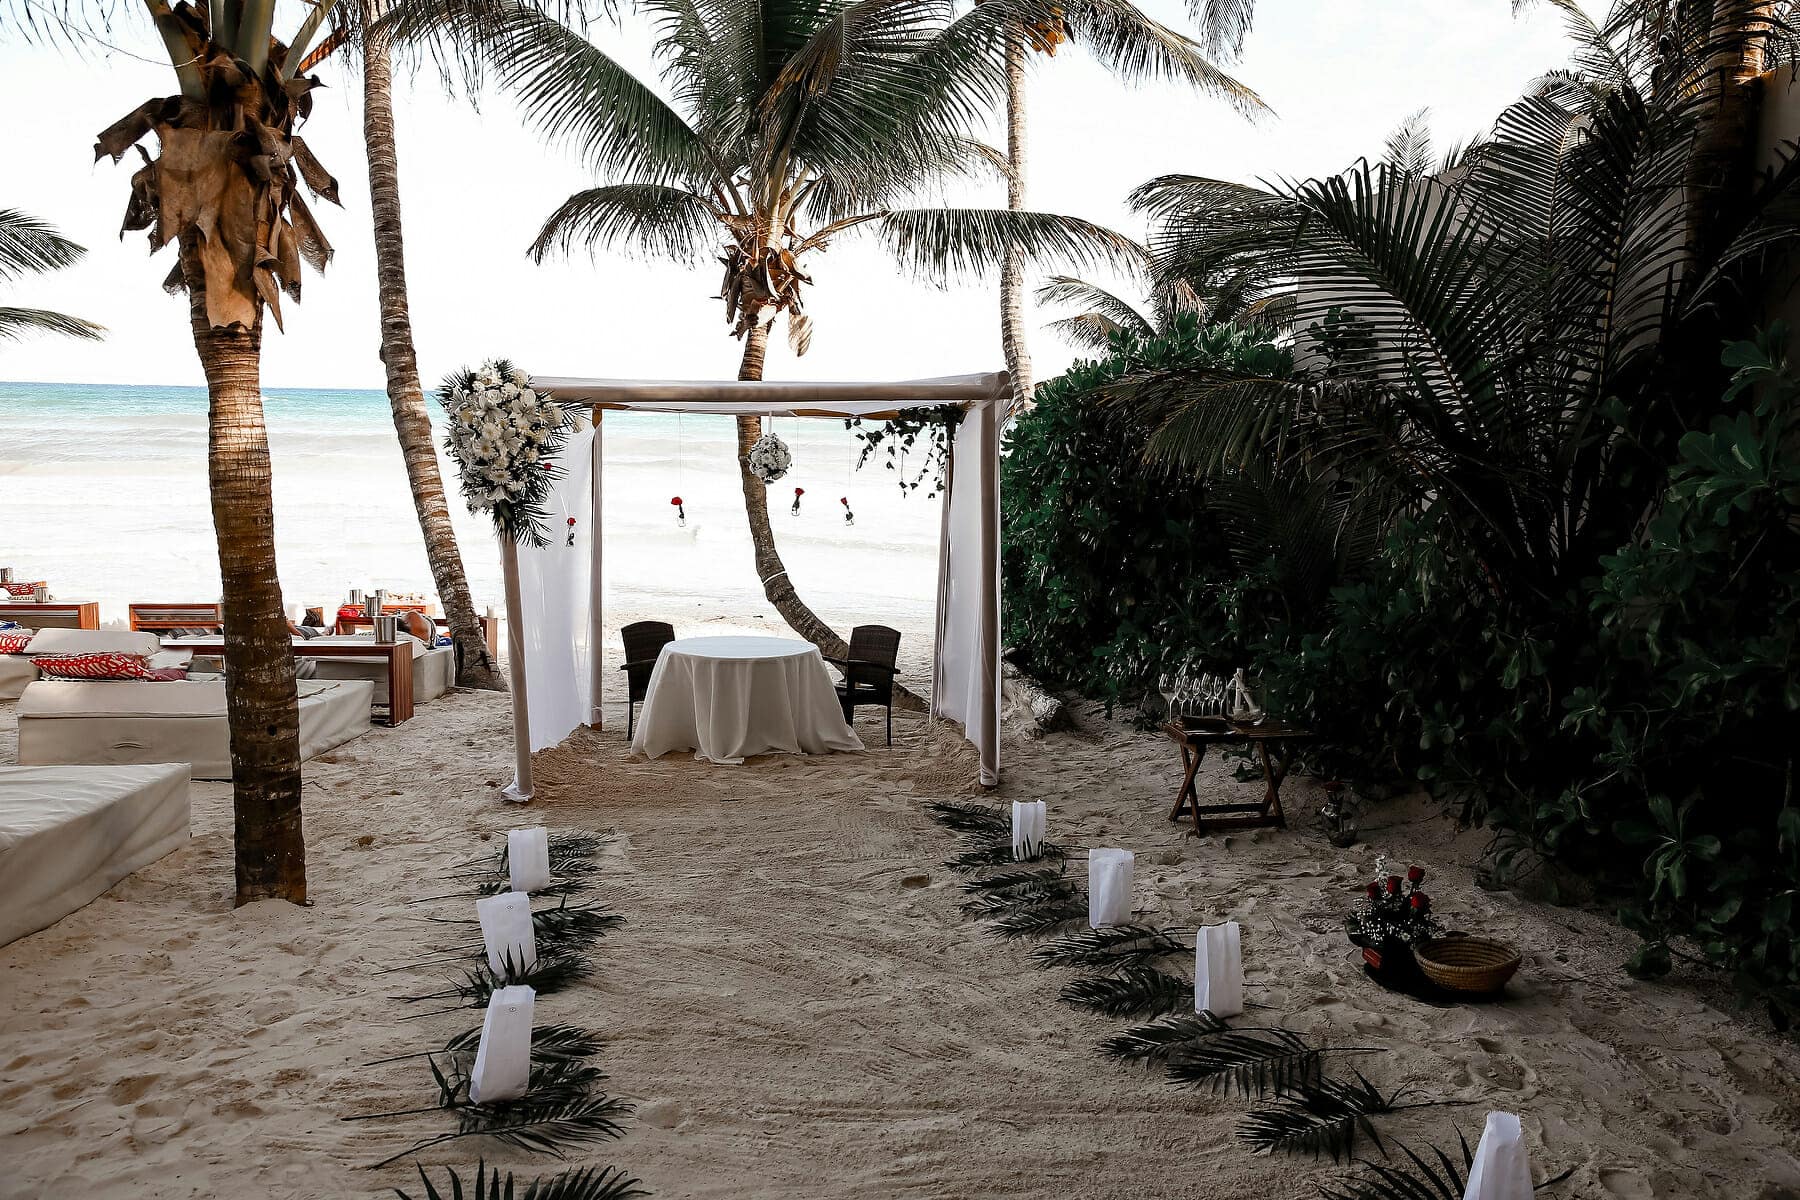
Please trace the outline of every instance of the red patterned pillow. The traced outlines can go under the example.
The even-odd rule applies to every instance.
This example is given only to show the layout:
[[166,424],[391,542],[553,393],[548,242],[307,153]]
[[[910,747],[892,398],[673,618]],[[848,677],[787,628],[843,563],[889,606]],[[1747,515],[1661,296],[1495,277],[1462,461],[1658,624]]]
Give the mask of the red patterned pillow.
[[33,657],[33,663],[41,673],[48,677],[68,679],[120,681],[125,680],[144,680],[157,678],[148,667],[145,655],[112,652],[65,655],[41,655]]
[[3,585],[9,594],[13,596],[30,596],[34,594],[36,588],[45,584],[41,581],[36,583],[26,582],[8,582]]
[[0,631],[0,654],[24,654],[27,645],[35,635],[33,631],[25,630]]

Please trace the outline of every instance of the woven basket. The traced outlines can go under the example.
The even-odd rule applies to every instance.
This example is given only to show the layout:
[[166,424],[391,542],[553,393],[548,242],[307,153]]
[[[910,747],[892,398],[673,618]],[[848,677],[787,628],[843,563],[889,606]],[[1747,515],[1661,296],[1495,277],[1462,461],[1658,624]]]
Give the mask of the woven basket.
[[1413,946],[1414,957],[1420,970],[1432,983],[1447,990],[1478,994],[1498,992],[1520,967],[1523,958],[1518,951],[1504,943],[1480,937],[1448,937],[1424,941]]

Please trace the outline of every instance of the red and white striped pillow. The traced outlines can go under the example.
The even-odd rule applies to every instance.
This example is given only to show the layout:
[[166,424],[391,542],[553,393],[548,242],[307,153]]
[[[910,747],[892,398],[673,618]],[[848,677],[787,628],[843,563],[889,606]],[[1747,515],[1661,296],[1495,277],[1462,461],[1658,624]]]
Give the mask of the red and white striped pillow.
[[28,630],[13,630],[11,631],[0,631],[0,654],[21,654],[25,652],[27,646],[35,635],[34,631]]
[[33,665],[46,677],[67,679],[116,681],[157,679],[158,675],[149,668],[146,656],[119,652],[60,655],[38,655],[33,658]]
[[34,594],[36,588],[45,585],[41,581],[36,583],[26,582],[8,582],[2,585],[11,596],[30,596]]

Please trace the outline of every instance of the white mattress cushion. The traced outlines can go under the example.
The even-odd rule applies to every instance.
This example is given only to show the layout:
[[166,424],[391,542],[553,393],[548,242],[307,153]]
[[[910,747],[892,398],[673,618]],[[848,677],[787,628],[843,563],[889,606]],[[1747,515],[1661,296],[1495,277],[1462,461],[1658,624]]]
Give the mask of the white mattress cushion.
[[29,656],[17,655],[0,655],[0,700],[17,699],[27,685],[36,679],[38,673]]
[[[27,688],[19,702],[18,713],[21,718],[128,717],[202,717],[225,715],[225,686],[223,682],[174,681],[45,681],[43,685]],[[302,700],[343,686],[338,681],[298,681],[298,694]]]
[[28,646],[27,653],[42,654],[127,653],[149,656],[157,653],[162,649],[160,640],[155,633],[111,630],[52,629],[39,630]]
[[45,927],[96,898],[126,876],[186,843],[189,835],[189,773],[185,763],[131,766],[0,767],[0,945]]

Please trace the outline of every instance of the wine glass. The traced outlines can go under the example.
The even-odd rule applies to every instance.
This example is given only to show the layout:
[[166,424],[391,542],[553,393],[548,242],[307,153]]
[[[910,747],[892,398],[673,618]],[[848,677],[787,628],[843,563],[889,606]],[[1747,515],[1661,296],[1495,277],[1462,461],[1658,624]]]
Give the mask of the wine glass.
[[1176,698],[1174,681],[1169,673],[1165,672],[1159,676],[1158,685],[1158,690],[1165,702],[1168,720],[1172,722],[1176,720],[1177,716],[1175,709]]

